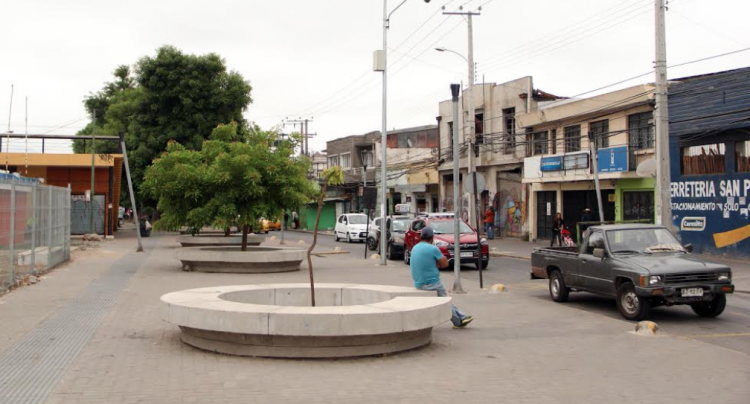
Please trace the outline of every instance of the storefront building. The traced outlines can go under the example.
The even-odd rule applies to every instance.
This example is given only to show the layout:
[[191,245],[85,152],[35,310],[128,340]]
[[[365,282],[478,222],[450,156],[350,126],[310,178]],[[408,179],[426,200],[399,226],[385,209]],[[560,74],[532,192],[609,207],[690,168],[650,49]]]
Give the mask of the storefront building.
[[748,213],[750,206],[750,123],[747,112],[750,108],[750,67],[735,70],[679,79],[670,84],[669,105],[670,127],[671,195],[673,223],[683,244],[692,244],[695,252],[742,259],[750,258],[750,219]]
[[[636,172],[638,165],[654,156],[654,135],[652,119],[653,86],[641,85],[585,99],[560,101],[540,106],[537,110],[517,116],[526,136],[526,150],[529,157],[524,158],[523,183],[529,185],[529,231],[531,240],[551,239],[554,216],[560,212],[568,229],[577,237],[577,224],[583,220],[586,209],[591,210],[591,220],[603,220],[607,222],[654,221],[654,181],[652,176],[642,177]],[[595,138],[595,152],[598,157],[602,212],[599,213],[589,136]]]

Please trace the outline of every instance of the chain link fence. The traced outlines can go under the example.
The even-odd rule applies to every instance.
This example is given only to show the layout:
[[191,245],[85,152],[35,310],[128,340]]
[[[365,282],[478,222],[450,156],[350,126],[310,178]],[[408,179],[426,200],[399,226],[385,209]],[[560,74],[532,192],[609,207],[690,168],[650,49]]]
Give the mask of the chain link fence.
[[55,266],[70,259],[70,189],[43,185],[36,180],[1,173],[0,178],[0,294],[31,276],[43,273]]

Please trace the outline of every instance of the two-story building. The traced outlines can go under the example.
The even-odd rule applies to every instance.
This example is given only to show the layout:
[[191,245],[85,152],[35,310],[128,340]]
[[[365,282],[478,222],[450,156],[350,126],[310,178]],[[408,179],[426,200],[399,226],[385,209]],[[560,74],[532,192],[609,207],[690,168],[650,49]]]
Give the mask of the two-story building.
[[[650,175],[642,177],[635,172],[639,164],[654,157],[653,90],[653,85],[639,85],[585,99],[567,99],[541,105],[527,113],[518,115],[517,120],[526,135],[525,143],[528,156],[524,160],[523,183],[529,185],[529,231],[531,240],[551,238],[552,220],[559,211],[575,237],[576,224],[581,221],[585,209],[591,209],[594,219],[602,216],[605,221],[654,220],[654,178]],[[590,151],[590,137],[594,137],[598,161],[603,213],[599,212]]]
[[[486,191],[480,196],[480,208],[483,212],[489,205],[496,209],[495,222],[498,236],[522,237],[528,233],[527,213],[528,187],[522,181],[523,160],[526,156],[525,135],[515,117],[538,109],[540,105],[554,101],[560,98],[533,88],[532,77],[525,77],[500,84],[492,83],[473,85],[477,146],[474,151],[477,171],[485,177]],[[453,211],[453,153],[452,134],[454,125],[451,99],[439,103],[438,123],[440,132],[439,174],[440,210]],[[468,99],[462,96],[459,100],[459,121],[460,165],[461,215],[468,218],[470,196],[463,191],[463,179],[467,172],[468,158]]]
[[720,255],[737,258],[750,258],[750,125],[750,67],[734,70],[678,79],[670,82],[669,93],[671,201],[673,222],[683,243],[692,243],[696,252]]

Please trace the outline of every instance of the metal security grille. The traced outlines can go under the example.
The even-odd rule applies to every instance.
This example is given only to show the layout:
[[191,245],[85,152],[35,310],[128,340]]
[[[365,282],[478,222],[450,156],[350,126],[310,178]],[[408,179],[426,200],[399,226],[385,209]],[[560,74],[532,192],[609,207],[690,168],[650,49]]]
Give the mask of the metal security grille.
[[0,356],[0,404],[33,404],[45,402],[70,364],[92,337],[101,320],[116,302],[120,293],[127,285],[132,276],[148,257],[148,253],[131,253],[115,262],[111,269],[89,285],[76,299],[68,304]]
[[92,204],[91,202],[86,200],[84,195],[71,195],[71,234],[76,235],[91,233],[91,210],[94,209],[94,231],[98,234],[104,234],[105,230],[105,195],[96,195]]
[[42,185],[35,180],[3,174],[0,178],[0,292],[8,289],[21,279],[44,271],[70,258],[70,189]]

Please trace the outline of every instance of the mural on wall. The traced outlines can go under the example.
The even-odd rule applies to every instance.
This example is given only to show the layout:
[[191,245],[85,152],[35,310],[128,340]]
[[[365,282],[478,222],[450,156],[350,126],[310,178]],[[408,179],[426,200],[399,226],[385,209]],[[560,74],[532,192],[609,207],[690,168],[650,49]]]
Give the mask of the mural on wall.
[[750,220],[749,216],[750,202],[750,179],[724,179],[720,180],[680,181],[671,183],[671,190],[673,217],[675,225],[680,229],[680,233],[684,243],[690,242],[699,246],[705,244],[705,240],[711,240],[711,247],[717,249],[720,253],[727,249],[735,249],[747,256],[750,245]]
[[523,232],[523,228],[527,217],[526,206],[523,202],[522,193],[522,186],[521,182],[507,181],[502,182],[503,187],[494,196],[492,205],[496,211],[495,220],[495,224],[496,230],[500,236],[511,236],[520,237]]

